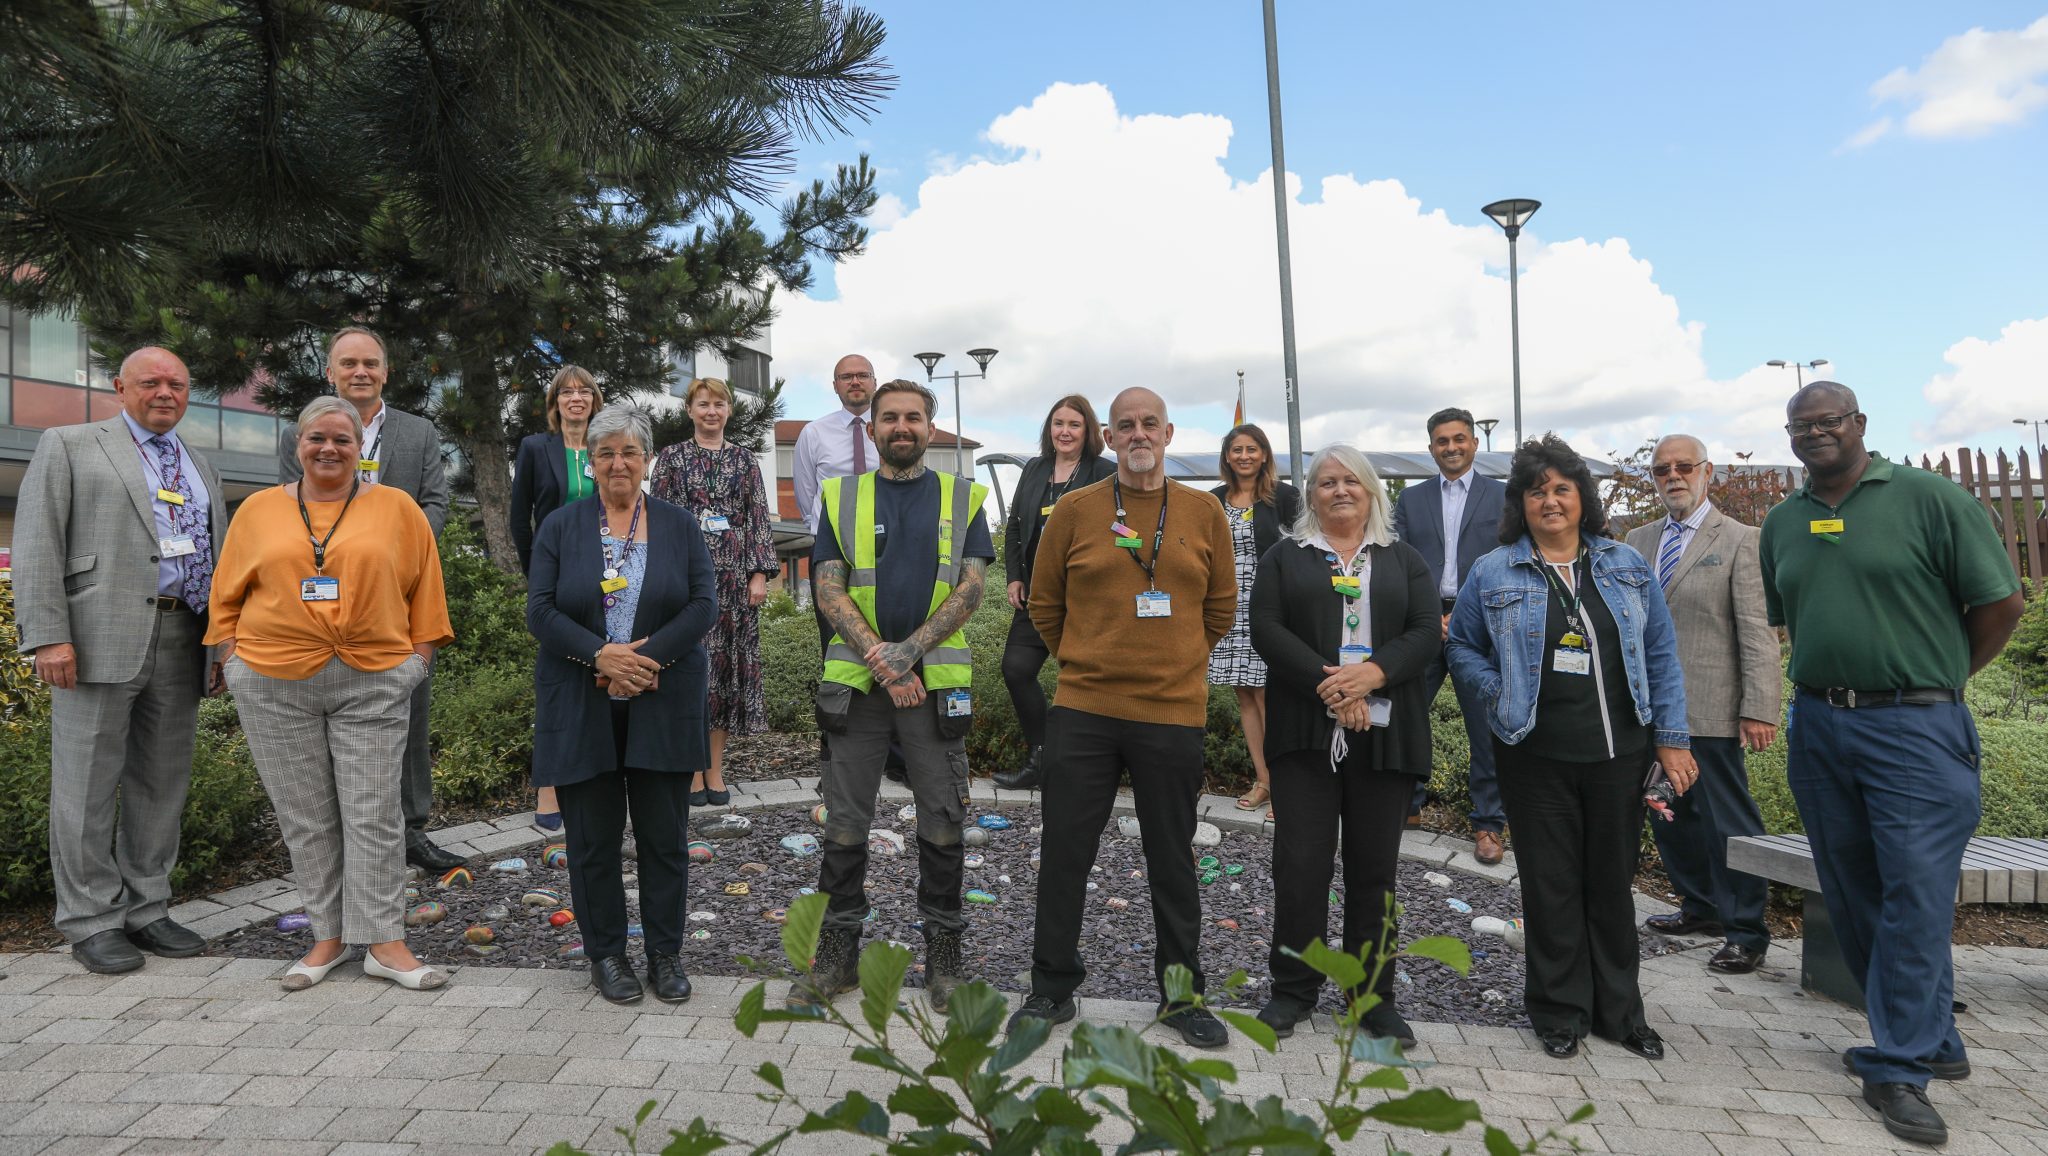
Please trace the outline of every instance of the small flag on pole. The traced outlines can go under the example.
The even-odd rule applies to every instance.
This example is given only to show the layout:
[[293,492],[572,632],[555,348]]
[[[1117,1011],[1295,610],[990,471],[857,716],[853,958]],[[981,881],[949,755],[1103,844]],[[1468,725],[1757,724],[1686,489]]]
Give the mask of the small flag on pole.
[[1246,409],[1244,371],[1240,370],[1237,372],[1238,382],[1238,396],[1232,425],[1234,428],[1245,423],[1246,419]]

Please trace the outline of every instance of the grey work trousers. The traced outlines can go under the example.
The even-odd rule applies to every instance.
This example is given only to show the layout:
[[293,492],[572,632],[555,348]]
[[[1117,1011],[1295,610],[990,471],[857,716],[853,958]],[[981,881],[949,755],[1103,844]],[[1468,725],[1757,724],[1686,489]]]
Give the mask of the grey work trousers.
[[961,932],[967,925],[962,913],[963,831],[969,794],[968,765],[963,739],[945,739],[938,734],[938,713],[944,692],[931,693],[920,707],[896,709],[887,691],[879,687],[868,693],[853,693],[845,732],[832,735],[829,769],[820,786],[828,810],[819,888],[830,897],[824,925],[827,929],[860,929],[869,911],[865,881],[878,792],[892,740],[903,750],[917,812],[915,841],[919,862],[918,907],[928,927]]

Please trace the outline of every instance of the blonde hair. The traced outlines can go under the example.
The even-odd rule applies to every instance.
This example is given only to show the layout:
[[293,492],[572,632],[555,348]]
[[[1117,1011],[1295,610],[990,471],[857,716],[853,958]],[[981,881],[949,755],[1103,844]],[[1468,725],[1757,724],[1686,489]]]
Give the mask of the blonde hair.
[[579,366],[565,364],[553,377],[545,398],[547,428],[550,432],[560,433],[560,423],[558,397],[563,388],[570,384],[580,384],[590,389],[594,396],[593,415],[604,406],[604,395],[591,372]]
[[1384,485],[1364,453],[1349,444],[1337,443],[1317,451],[1308,464],[1304,477],[1309,492],[1304,494],[1300,516],[1288,532],[1290,537],[1303,542],[1324,532],[1314,503],[1318,487],[1317,480],[1324,466],[1334,464],[1353,474],[1363,485],[1367,494],[1367,513],[1363,528],[1365,543],[1385,547],[1393,542],[1391,508]]
[[721,379],[706,377],[693,380],[689,385],[684,396],[686,407],[692,403],[699,392],[708,392],[721,397],[729,407],[734,403],[733,391],[727,382]]

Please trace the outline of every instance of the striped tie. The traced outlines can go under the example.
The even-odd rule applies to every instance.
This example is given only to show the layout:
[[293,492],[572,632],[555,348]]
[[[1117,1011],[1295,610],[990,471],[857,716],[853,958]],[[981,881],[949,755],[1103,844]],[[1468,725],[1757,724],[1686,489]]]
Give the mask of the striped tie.
[[1661,549],[1658,563],[1660,584],[1667,591],[1673,580],[1678,563],[1683,552],[1682,542],[1684,537],[1680,523],[1672,522],[1667,529]]

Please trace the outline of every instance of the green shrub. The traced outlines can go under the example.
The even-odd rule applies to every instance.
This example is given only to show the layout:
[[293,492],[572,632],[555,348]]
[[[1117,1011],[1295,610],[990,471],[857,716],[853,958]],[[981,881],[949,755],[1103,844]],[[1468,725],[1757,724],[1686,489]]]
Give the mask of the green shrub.
[[815,733],[814,701],[820,668],[821,645],[814,616],[808,610],[770,622],[764,617],[760,627],[762,669],[769,728],[777,732],[794,734]]
[[533,752],[534,696],[531,664],[523,668],[502,664],[458,668],[445,677],[437,670],[430,706],[430,731],[434,747],[433,776],[436,800],[474,802],[519,789],[526,782]]
[[437,694],[446,680],[460,677],[472,669],[498,667],[522,670],[531,679],[536,646],[525,624],[526,591],[523,580],[500,569],[489,560],[466,518],[455,518],[446,525],[439,541],[445,594],[455,641],[436,656],[435,685]]
[[2003,661],[2014,668],[2028,692],[2037,696],[2048,696],[2048,593],[2039,592],[2037,583],[2037,593],[2029,599],[2019,624],[2002,655]]

